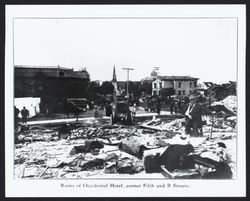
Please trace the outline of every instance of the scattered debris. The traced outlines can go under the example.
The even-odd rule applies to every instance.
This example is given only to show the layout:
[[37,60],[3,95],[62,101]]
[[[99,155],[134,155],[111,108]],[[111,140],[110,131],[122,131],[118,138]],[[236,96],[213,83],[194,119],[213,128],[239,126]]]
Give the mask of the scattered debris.
[[92,141],[86,140],[83,145],[74,146],[70,152],[69,155],[74,155],[80,153],[86,153],[91,152],[92,154],[97,152],[97,150],[99,154],[99,149],[102,149],[104,146],[102,142],[96,141]]
[[[214,116],[213,129],[213,135],[211,136],[212,115],[208,115],[203,118],[207,123],[203,127],[203,137],[197,137],[183,136],[185,128],[184,123],[185,119],[181,118],[173,119],[154,118],[149,121],[144,121],[136,125],[131,126],[121,125],[110,125],[109,120],[101,119],[87,120],[82,123],[60,124],[32,126],[19,125],[15,132],[15,151],[14,156],[15,178],[38,178],[42,179],[65,178],[75,178],[92,177],[105,174],[112,174],[112,176],[123,174],[133,174],[144,173],[145,175],[149,173],[162,173],[165,178],[173,179],[198,178],[219,178],[218,174],[222,178],[229,178],[235,175],[236,164],[235,159],[236,124],[237,120],[235,115],[227,116]],[[236,112],[229,100],[234,100],[233,96],[224,100],[229,109]],[[209,162],[213,161],[214,165],[211,172],[211,167],[204,166],[204,160]],[[199,156],[202,162],[195,158],[189,158],[193,155]]]
[[172,133],[174,135],[178,133],[179,133],[184,130],[183,122],[185,122],[185,120],[184,118],[172,120],[173,121],[161,121],[161,119],[157,118],[156,120],[155,116],[151,121],[143,123],[141,126],[143,128],[151,129],[157,131],[167,131],[168,133]]
[[185,160],[185,156],[194,151],[194,147],[190,144],[184,145],[175,144],[173,145],[169,145],[164,152],[160,155],[159,154],[155,156],[149,156],[145,157],[144,162],[144,166],[147,173],[160,172],[161,168],[162,165],[168,169],[168,170],[172,171],[176,169],[186,169],[190,168],[194,166],[193,162],[189,160]]

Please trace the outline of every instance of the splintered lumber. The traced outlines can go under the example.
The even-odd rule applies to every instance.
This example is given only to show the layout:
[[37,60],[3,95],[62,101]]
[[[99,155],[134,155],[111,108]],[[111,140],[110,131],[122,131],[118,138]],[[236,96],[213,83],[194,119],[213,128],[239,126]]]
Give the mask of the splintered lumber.
[[20,178],[23,178],[25,173],[25,163],[24,163],[21,173]]
[[161,168],[161,172],[163,176],[167,179],[196,179],[201,177],[201,176],[200,172],[196,169],[190,169],[180,170],[176,170],[172,172],[168,171],[167,168],[166,169],[164,165],[162,165]]
[[155,127],[153,126],[151,126],[143,124],[144,125],[140,125],[141,128],[149,129],[157,131],[166,131],[164,129]]
[[172,135],[179,134],[182,132],[177,132],[171,131],[161,128],[156,127],[154,126],[150,126],[143,124],[139,126],[142,128],[147,129],[149,129],[155,131],[163,131],[167,133]]
[[50,166],[46,166],[46,167],[43,171],[39,176],[38,178],[41,178],[49,167]]

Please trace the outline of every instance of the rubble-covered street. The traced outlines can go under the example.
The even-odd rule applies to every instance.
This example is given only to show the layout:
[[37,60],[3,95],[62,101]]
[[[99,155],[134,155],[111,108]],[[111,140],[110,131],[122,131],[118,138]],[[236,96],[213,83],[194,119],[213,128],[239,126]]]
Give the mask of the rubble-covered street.
[[[139,117],[134,125],[130,126],[120,125],[111,125],[110,120],[104,119],[92,119],[76,122],[66,123],[31,125],[24,125],[19,127],[16,133],[16,139],[14,153],[15,178],[32,179],[87,178],[169,178],[169,174],[164,177],[164,168],[160,171],[151,168],[150,160],[146,161],[147,157],[161,155],[163,161],[164,154],[170,145],[183,144],[184,140],[180,140],[185,129],[183,122],[186,120],[182,118],[156,117],[141,121]],[[206,124],[203,128],[203,137],[196,137],[188,136],[184,143],[191,145],[193,149],[190,153],[219,162],[224,162],[231,168],[232,174],[232,178],[236,178],[236,146],[237,142],[236,127],[236,116],[223,117],[207,115],[206,118]],[[181,170],[176,169],[171,172],[171,179],[180,174],[188,175],[191,170],[193,176],[194,171],[198,172],[200,176],[204,172],[209,172],[210,168],[197,164],[192,168]]]

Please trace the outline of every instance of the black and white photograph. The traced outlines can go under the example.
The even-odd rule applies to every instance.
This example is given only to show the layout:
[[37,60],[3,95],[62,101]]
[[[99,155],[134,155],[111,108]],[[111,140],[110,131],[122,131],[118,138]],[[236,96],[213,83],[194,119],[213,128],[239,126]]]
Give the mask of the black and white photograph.
[[[9,52],[6,65],[9,108],[7,125],[11,128],[6,139],[9,168],[7,174],[11,184],[41,185],[51,193],[48,184],[53,184],[66,194],[78,190],[77,195],[86,192],[99,197],[98,192],[104,191],[103,197],[111,194],[114,189],[115,195],[125,196],[125,191],[135,193],[128,196],[146,194],[155,196],[158,191],[161,196],[181,196],[177,193],[183,190],[183,195],[192,195],[193,185],[206,185],[212,187],[207,193],[215,189],[215,195],[226,194],[223,189],[220,193],[215,185],[228,184],[228,195],[243,194],[244,190],[232,187],[240,182],[244,186],[245,143],[244,120],[244,67],[245,24],[244,5],[226,6],[152,6],[146,5],[128,6],[81,6],[77,7],[71,6],[31,6],[8,6],[7,11],[7,21],[11,22],[7,28],[10,32],[8,44]],[[14,15],[14,11],[21,11]],[[14,189],[8,192],[13,193]]]

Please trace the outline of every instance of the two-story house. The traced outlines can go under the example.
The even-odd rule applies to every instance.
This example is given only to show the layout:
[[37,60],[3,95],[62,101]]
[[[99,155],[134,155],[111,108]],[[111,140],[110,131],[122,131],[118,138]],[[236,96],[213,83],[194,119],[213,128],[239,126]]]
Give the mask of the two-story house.
[[192,94],[190,93],[195,93],[197,89],[197,80],[200,78],[196,78],[188,76],[157,76],[157,77],[152,83],[152,95],[162,95],[162,93],[164,89],[168,89],[172,90],[174,94],[172,95],[180,96],[184,96]]

